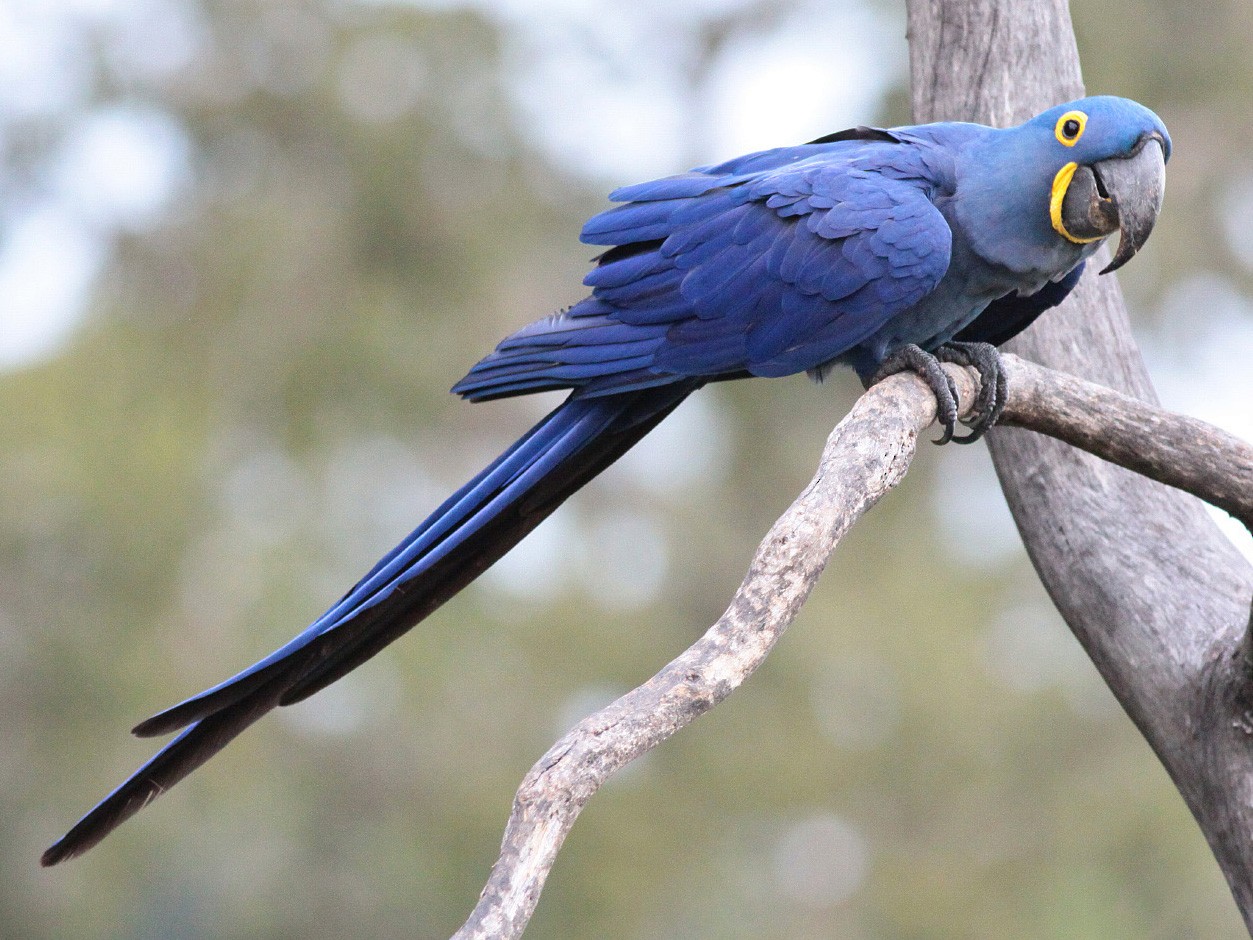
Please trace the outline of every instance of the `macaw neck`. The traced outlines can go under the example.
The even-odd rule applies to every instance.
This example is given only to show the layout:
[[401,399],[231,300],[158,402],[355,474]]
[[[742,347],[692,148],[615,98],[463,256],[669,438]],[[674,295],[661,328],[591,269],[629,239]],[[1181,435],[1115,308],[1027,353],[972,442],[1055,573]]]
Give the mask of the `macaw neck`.
[[1053,229],[1048,211],[1053,179],[1059,168],[1046,156],[1051,148],[1036,127],[1025,125],[1005,130],[991,128],[962,148],[955,162],[957,188],[948,210],[951,224],[956,222],[954,235],[962,237],[976,256],[1021,281],[1025,293],[1063,275],[1096,250],[1100,242],[1083,245],[1068,241]]

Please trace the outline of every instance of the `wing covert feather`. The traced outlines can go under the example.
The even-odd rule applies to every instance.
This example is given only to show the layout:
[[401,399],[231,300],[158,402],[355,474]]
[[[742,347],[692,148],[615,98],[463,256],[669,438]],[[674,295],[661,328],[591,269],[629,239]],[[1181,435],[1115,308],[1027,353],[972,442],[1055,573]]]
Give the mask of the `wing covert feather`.
[[[947,221],[931,199],[936,187],[925,158],[910,159],[911,145],[871,139],[753,155],[744,161],[617,190],[612,197],[626,201],[589,220],[580,237],[586,242],[610,247],[584,281],[593,295],[563,313],[518,331],[478,364],[455,390],[474,399],[569,386],[583,395],[599,395],[621,388],[735,374],[782,375],[821,368],[862,342],[934,289],[948,269],[952,237]],[[570,329],[579,322],[597,329]]]

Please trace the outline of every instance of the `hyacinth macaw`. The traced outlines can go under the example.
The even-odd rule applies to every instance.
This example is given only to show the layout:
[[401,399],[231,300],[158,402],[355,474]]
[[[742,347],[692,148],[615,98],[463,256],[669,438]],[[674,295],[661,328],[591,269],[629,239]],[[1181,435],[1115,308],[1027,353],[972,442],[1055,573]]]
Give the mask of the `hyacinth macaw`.
[[[452,389],[466,399],[480,401],[552,389],[571,389],[569,398],[436,510],[307,630],[242,673],[143,722],[134,729],[140,737],[182,732],[43,854],[45,866],[78,855],[201,764],[269,710],[305,699],[376,654],[480,574],[581,486],[623,454],[689,395],[706,383],[750,376],[823,375],[835,365],[851,366],[867,386],[895,371],[920,373],[936,394],[944,440],[975,440],[995,421],[1005,400],[996,348],[1065,297],[1104,238],[1119,231],[1120,244],[1108,272],[1129,260],[1148,238],[1160,209],[1171,142],[1162,120],[1140,104],[1116,97],[1091,97],[1059,105],[1012,129],[951,122],[886,129],[862,127],[618,190],[609,197],[620,204],[590,219],[581,240],[606,248],[585,280],[591,296],[506,338]],[[983,379],[971,434],[953,439],[956,404],[940,360],[972,365]]]

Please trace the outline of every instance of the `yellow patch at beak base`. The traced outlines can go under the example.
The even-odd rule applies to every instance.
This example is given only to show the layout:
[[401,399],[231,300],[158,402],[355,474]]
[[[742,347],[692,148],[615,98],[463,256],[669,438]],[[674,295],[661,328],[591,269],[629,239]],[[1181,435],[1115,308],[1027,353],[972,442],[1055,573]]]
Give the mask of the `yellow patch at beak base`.
[[1067,191],[1078,165],[1072,161],[1064,165],[1058,172],[1053,180],[1050,201],[1050,217],[1053,229],[1069,241],[1076,244],[1084,244],[1100,240],[1103,236],[1084,238],[1074,236],[1066,229],[1062,216],[1063,204]]

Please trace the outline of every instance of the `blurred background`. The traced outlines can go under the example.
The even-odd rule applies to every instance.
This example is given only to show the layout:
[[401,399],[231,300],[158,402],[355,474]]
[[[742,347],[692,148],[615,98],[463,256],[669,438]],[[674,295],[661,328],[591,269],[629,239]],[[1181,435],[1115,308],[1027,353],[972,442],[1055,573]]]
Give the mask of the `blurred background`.
[[[272,716],[82,860],[41,871],[37,854],[154,750],[126,733],[136,721],[239,670],[301,629],[447,494],[553,405],[553,398],[468,406],[445,390],[507,331],[577,300],[590,254],[576,232],[611,187],[862,123],[908,123],[904,6],[888,0],[329,0],[0,0],[0,870],[0,936],[30,938],[445,937],[462,922],[487,877],[518,779],[566,726],[653,673],[719,616],[761,535],[809,477],[826,434],[859,391],[846,375],[820,387],[799,378],[707,388],[476,584],[403,641],[313,700]],[[1022,551],[983,448],[924,448],[907,481],[848,537],[798,621],[761,671],[725,705],[612,781],[585,811],[552,874],[529,936],[644,938],[1243,937],[1220,872],[1170,782],[1052,609]],[[1133,96],[1159,111],[1175,136],[1166,212],[1151,243],[1120,277],[1164,402],[1253,439],[1253,6],[1234,0],[1193,7],[1168,0],[1073,0],[1089,91]]]

